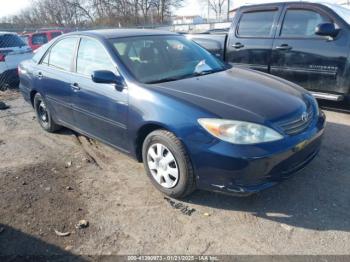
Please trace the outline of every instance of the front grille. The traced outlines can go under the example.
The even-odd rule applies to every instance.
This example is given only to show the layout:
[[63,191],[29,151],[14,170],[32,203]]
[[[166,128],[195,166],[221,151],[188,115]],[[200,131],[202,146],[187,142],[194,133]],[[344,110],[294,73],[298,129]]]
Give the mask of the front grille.
[[308,107],[306,111],[302,114],[299,117],[288,120],[281,123],[279,123],[279,125],[283,130],[285,134],[290,135],[296,135],[306,130],[311,124],[314,118],[314,110],[312,104],[308,104]]

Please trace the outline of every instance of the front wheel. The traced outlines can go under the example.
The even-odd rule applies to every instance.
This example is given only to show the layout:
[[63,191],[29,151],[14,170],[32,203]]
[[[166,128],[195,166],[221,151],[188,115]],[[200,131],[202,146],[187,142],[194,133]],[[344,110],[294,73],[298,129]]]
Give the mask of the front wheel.
[[45,131],[50,132],[54,132],[60,129],[61,127],[55,123],[53,119],[50,111],[45,101],[42,96],[38,93],[37,93],[34,98],[34,107],[38,121],[41,126]]
[[192,165],[190,161],[187,153],[181,141],[172,133],[165,130],[156,130],[147,136],[143,144],[143,160],[145,168],[149,177],[156,188],[168,196],[175,198],[182,198],[192,193],[195,189],[195,182]]

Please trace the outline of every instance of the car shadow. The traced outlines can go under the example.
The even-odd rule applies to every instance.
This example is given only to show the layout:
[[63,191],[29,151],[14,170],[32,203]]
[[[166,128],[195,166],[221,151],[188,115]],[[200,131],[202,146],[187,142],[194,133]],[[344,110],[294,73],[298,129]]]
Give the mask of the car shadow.
[[247,212],[257,217],[301,228],[323,231],[329,230],[350,231],[350,153],[350,144],[349,140],[350,126],[334,123],[327,123],[323,145],[320,153],[314,161],[305,169],[278,186],[246,198],[242,198],[202,191],[195,192],[186,199],[185,202],[206,206],[218,209]]
[[350,111],[350,102],[348,101],[342,102],[330,101],[322,100],[318,100],[319,105],[321,109],[335,112],[348,113],[349,115]]
[[60,261],[77,262],[88,261],[81,257],[77,256],[58,247],[43,241],[35,237],[28,234],[22,232],[6,225],[0,224],[0,261],[44,261]]

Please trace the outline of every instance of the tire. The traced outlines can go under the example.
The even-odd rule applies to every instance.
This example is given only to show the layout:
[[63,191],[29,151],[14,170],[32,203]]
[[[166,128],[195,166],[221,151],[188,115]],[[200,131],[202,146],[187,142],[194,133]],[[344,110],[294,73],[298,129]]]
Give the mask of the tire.
[[[168,196],[174,198],[182,198],[192,193],[195,189],[195,181],[193,168],[186,151],[181,141],[172,133],[165,130],[156,130],[148,135],[144,141],[142,151],[143,161],[147,174],[156,188]],[[177,176],[175,170],[177,170]]]
[[62,126],[57,125],[52,118],[52,117],[51,113],[49,109],[46,105],[47,105],[45,101],[42,96],[38,93],[37,93],[34,98],[34,107],[36,114],[37,119],[42,128],[46,131],[52,133],[57,131],[62,128],[60,127]]

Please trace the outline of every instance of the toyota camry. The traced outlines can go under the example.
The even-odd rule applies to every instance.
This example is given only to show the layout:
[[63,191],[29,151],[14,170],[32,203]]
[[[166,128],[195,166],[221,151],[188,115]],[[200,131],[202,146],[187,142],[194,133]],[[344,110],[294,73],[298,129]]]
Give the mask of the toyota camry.
[[319,152],[326,119],[312,95],[302,88],[285,80],[262,73],[224,64],[201,47],[183,36],[174,33],[151,30],[119,30],[77,32],[61,36],[39,49],[32,59],[21,63],[19,67],[20,89],[24,97],[34,108],[40,125],[46,131],[53,132],[65,127],[107,144],[143,162],[147,174],[155,187],[165,194],[177,198],[183,197],[198,189],[243,195],[255,193],[274,185],[305,167]]

